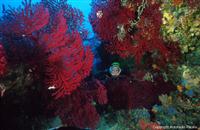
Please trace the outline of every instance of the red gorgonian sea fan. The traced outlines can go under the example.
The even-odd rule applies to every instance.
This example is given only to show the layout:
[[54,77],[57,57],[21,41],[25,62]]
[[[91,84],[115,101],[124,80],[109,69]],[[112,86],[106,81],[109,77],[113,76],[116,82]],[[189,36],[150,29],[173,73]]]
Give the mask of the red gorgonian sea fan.
[[[130,25],[128,25],[130,20],[135,18],[134,11],[131,10],[131,9],[124,7],[121,6],[120,0],[116,0],[100,2],[99,0],[95,1],[95,0],[93,2],[93,10],[91,15],[90,13],[90,21],[92,25],[94,30],[99,36],[102,40],[109,41],[114,41],[117,39],[117,35],[119,28],[120,25],[124,25],[125,28]],[[97,3],[102,3],[100,4]]]
[[97,110],[95,105],[96,103],[102,105],[106,104],[108,100],[107,97],[107,90],[105,86],[98,80],[89,80],[91,81],[84,82],[70,95],[68,95],[64,97],[59,100],[54,100],[48,108],[56,111],[55,112],[54,114],[60,118],[62,122],[63,125],[70,126],[74,126],[80,128],[91,128],[92,130],[96,128],[100,119],[100,115]]
[[164,43],[163,39],[161,37],[160,33],[160,29],[162,22],[162,15],[159,9],[160,5],[160,4],[155,3],[153,4],[152,4],[148,7],[146,7],[140,20],[138,24],[137,25],[138,31],[134,34],[133,38],[136,42],[136,44],[132,47],[132,51],[135,58],[136,63],[138,63],[139,64],[145,52],[149,52],[158,51],[162,54],[163,57],[167,59],[169,54],[169,53]]
[[82,40],[78,32],[74,32],[71,34],[66,34],[67,29],[66,20],[63,16],[63,11],[60,11],[57,15],[53,24],[52,23],[52,28],[50,33],[47,33],[43,35],[40,41],[41,43],[45,43],[46,47],[46,51],[48,54],[48,58],[46,64],[46,83],[48,87],[56,87],[55,91],[53,95],[54,95],[56,99],[70,94],[79,86],[81,81],[87,76],[88,76],[91,70],[93,62],[93,55],[89,47],[84,47],[82,43]]
[[[154,1],[148,0],[143,0],[147,3],[140,1],[142,0],[137,0],[136,3],[131,3],[123,5],[122,1],[118,0],[108,1],[104,2],[102,6],[95,3],[95,0],[94,0],[93,9],[96,14],[92,13],[90,17],[90,20],[94,29],[98,36],[104,40],[109,42],[106,47],[107,51],[108,51],[112,54],[118,54],[120,57],[125,58],[130,56],[134,57],[137,64],[139,64],[142,58],[146,52],[152,53],[156,51],[160,52],[160,53],[166,60],[168,57],[168,51],[164,44],[160,34],[160,27],[162,23],[162,15],[160,9],[159,11],[160,4]],[[102,11],[101,17],[97,17],[99,12],[97,11]],[[142,10],[142,12],[138,13],[138,9]],[[131,23],[136,21],[135,26]],[[119,12],[123,12],[123,16],[121,13]]]
[[105,86],[98,80],[96,80],[96,84],[99,86],[97,90],[97,95],[96,93],[97,100],[99,104],[107,104],[108,100],[107,95],[107,90]]
[[20,11],[16,10],[12,9],[14,10],[5,11],[4,15],[7,16],[8,14],[8,17],[4,17],[4,22],[5,26],[1,26],[0,30],[4,32],[5,33],[10,33],[10,32],[14,33],[18,35],[22,35],[24,36],[32,34],[35,31],[37,31],[44,27],[44,26],[48,24],[49,20],[49,12],[47,8],[44,8],[44,6],[42,4],[34,6],[31,5],[31,2],[29,2],[25,0],[23,3],[24,8],[20,9]]
[[4,75],[6,71],[7,67],[7,61],[5,56],[5,52],[3,47],[1,43],[0,44],[0,76]]
[[57,15],[55,14],[58,12],[62,9],[64,13],[65,14],[63,14],[66,19],[67,25],[68,25],[68,29],[67,32],[72,32],[76,30],[76,31],[78,30],[81,35],[86,35],[87,33],[85,34],[86,29],[84,29],[83,24],[84,18],[83,14],[79,9],[75,8],[74,8],[70,5],[68,4],[67,0],[41,0],[41,3],[47,8],[48,8],[49,11],[51,16]]

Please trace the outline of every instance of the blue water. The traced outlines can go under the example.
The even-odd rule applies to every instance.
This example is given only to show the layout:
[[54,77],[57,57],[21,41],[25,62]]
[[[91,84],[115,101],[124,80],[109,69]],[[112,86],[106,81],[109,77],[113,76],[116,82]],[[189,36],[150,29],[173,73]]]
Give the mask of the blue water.
[[[89,33],[89,37],[92,37],[93,35],[92,27],[91,26],[88,19],[88,16],[91,10],[91,5],[90,7],[91,0],[68,0],[68,3],[74,7],[79,9],[83,12],[84,16],[84,23],[83,23],[85,28],[87,29]],[[11,7],[15,7],[15,8],[21,5],[21,1],[23,0],[0,0],[0,11],[2,12],[2,7],[1,5],[4,4],[7,9],[9,4]],[[32,3],[40,2],[40,0],[32,0]],[[1,16],[1,12],[0,14]]]
[[83,12],[84,16],[84,21],[85,19],[84,24],[85,28],[88,30],[90,38],[92,35],[93,37],[93,33],[91,25],[89,21],[88,16],[91,10],[91,5],[90,7],[91,0],[68,0],[69,4],[70,4],[74,7],[78,8],[79,9]]

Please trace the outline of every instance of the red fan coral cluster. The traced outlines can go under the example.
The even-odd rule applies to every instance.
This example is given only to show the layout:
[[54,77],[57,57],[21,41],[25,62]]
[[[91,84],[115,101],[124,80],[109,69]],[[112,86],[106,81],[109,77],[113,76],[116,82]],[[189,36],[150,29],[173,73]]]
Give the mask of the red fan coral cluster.
[[[107,1],[107,4],[104,5],[94,6],[94,12],[98,14],[98,11],[102,11],[102,17],[100,18],[97,17],[96,14],[91,14],[90,19],[93,26],[94,30],[99,36],[101,38],[106,41],[110,41],[106,49],[113,54],[117,54],[122,57],[135,56],[135,61],[139,64],[143,56],[147,52],[151,52],[158,51],[167,59],[169,53],[160,35],[160,28],[162,21],[162,15],[159,9],[160,4],[154,1],[150,1],[144,0],[148,3],[142,3],[141,1],[137,1],[134,5],[134,3],[127,4],[123,6],[120,0],[116,0],[112,1]],[[137,22],[136,26],[130,25]]]
[[[96,100],[99,104],[103,104],[107,102],[107,96],[105,93],[106,89],[105,88],[100,82],[101,81],[93,81],[89,82],[83,83],[81,87],[80,87],[70,95],[66,96],[60,100],[55,101],[54,103],[50,106],[56,110],[56,115],[59,115],[60,119],[61,117],[62,122],[68,126],[75,126],[81,128],[90,128],[94,129],[98,123],[100,116],[97,111],[95,107],[95,104]],[[100,96],[102,98],[98,99],[98,97]],[[100,89],[103,90],[103,91],[98,90]],[[96,98],[96,95],[99,95],[99,96],[97,96]],[[103,99],[104,101],[101,100]]]
[[20,9],[22,10],[20,12],[14,11],[13,12],[13,20],[9,21],[7,21],[9,22],[4,24],[6,24],[5,28],[0,29],[3,30],[5,32],[11,32],[19,35],[23,35],[24,36],[29,35],[35,31],[37,31],[44,27],[44,26],[48,24],[49,20],[49,14],[48,9],[44,8],[44,6],[42,5],[35,6],[34,9],[31,5],[31,3],[28,3],[26,0],[25,2],[24,9]]
[[160,27],[162,23],[161,19],[162,17],[162,15],[160,11],[159,10],[160,5],[155,3],[146,8],[145,9],[138,24],[137,25],[138,30],[135,35],[134,33],[133,39],[136,41],[136,45],[132,48],[132,51],[136,61],[136,63],[140,63],[141,60],[143,55],[146,53],[144,52],[151,52],[157,50],[165,57],[168,58],[168,55],[169,53],[167,49],[164,45],[164,43],[160,35]]
[[107,90],[103,84],[101,84],[101,83],[98,79],[96,82],[99,87],[98,86],[97,93],[97,100],[99,104],[107,104],[108,101],[107,96]]
[[[18,20],[23,21],[23,23],[19,23],[14,27],[16,27],[15,29],[17,30],[14,30],[16,33],[20,31],[26,35],[30,34],[35,31],[37,31],[43,27],[48,24],[49,20],[49,14],[47,9],[45,9],[42,5],[36,8],[38,9],[33,13],[31,12],[33,11],[28,9],[32,9],[27,6],[26,7],[23,11],[22,9],[22,13],[20,13],[17,17]],[[23,20],[20,20],[21,19]]]
[[[34,61],[34,66],[43,66],[42,69],[44,70],[33,71],[39,75],[45,71],[45,82],[47,87],[51,87],[55,88],[55,98],[62,97],[69,94],[73,91],[79,86],[81,81],[87,76],[88,76],[92,68],[93,62],[93,55],[90,48],[83,46],[82,39],[80,35],[77,30],[68,31],[67,21],[64,15],[69,15],[62,11],[61,11],[55,15],[50,15],[48,9],[41,4],[33,6],[25,0],[24,5],[24,9],[20,9],[22,11],[16,12],[11,16],[10,15],[9,29],[2,33],[14,33],[15,36],[20,36],[20,40],[7,37],[11,35],[6,35],[6,39],[9,39],[8,45],[14,46],[10,44],[15,43],[22,42],[24,43],[17,44],[15,49],[11,51],[13,56],[15,52],[18,52],[14,50],[22,51],[20,54],[24,52],[24,51],[30,54],[34,54],[31,59],[29,58],[24,61],[28,63],[30,67]],[[33,50],[28,51],[24,48],[23,44]],[[39,54],[42,60],[37,60]],[[24,54],[26,55],[21,55],[23,58],[29,54]],[[51,16],[55,19],[50,19]],[[37,61],[37,65],[35,64]],[[22,47],[22,49],[19,48]]]
[[[31,97],[37,93],[40,98],[42,92],[45,91],[44,98],[48,95],[49,91],[53,93],[56,99],[61,99],[59,100],[53,100],[53,104],[60,103],[55,107],[58,107],[57,113],[59,114],[63,122],[72,125],[78,126],[83,128],[88,127],[94,128],[97,124],[99,119],[99,115],[95,107],[95,101],[99,104],[105,104],[107,101],[106,89],[100,82],[91,84],[88,86],[95,86],[83,90],[78,88],[80,85],[83,79],[89,75],[93,64],[93,54],[89,46],[85,47],[83,44],[82,38],[77,29],[73,29],[69,30],[67,23],[71,23],[67,20],[75,21],[80,17],[69,17],[64,15],[70,15],[62,10],[54,14],[50,14],[51,12],[41,4],[37,4],[36,6],[31,6],[31,4],[24,0],[24,9],[18,10],[5,10],[4,19],[0,19],[0,26],[2,30],[5,23],[8,21],[9,28],[5,31],[1,31],[1,40],[3,39],[9,63],[10,67],[11,76],[16,77],[16,84],[19,85],[19,89],[22,90],[26,86],[26,82],[30,81],[31,90],[29,87],[31,93],[25,94]],[[0,77],[5,71],[6,67],[6,60],[3,46],[0,45]],[[13,64],[13,59],[20,59],[17,65]],[[38,88],[45,84],[48,88],[48,93],[46,89]],[[73,25],[78,26],[81,20]],[[35,75],[37,75],[38,80],[35,79]],[[19,72],[21,77],[17,77]],[[16,54],[15,58],[11,57]],[[29,54],[22,55],[27,52]],[[70,18],[68,20],[64,17]],[[42,107],[44,107],[43,103]]]
[[[65,11],[65,17],[69,22],[68,24],[70,25],[71,30],[75,30],[81,27],[81,26],[83,22],[83,14],[80,10],[72,8],[68,5],[64,8],[66,8]],[[70,20],[67,19],[72,19]]]
[[[108,41],[115,41],[117,38],[118,29],[117,26],[124,25],[125,28],[127,24],[128,26],[129,21],[135,17],[134,13],[130,9],[123,7],[121,7],[121,4],[119,0],[116,0],[108,2],[106,6],[98,6],[95,8],[94,9],[94,13],[96,14],[91,15],[90,18],[91,23],[94,28],[94,31],[97,32],[101,39]],[[102,13],[102,16],[98,16],[101,15],[97,13]]]
[[1,43],[0,44],[0,76],[4,75],[6,71],[7,67],[7,61],[5,56],[5,52],[3,47]]
[[69,32],[78,31],[83,39],[85,39],[86,38],[88,34],[87,30],[83,27],[83,21],[84,19],[83,14],[79,9],[75,8],[74,9],[71,5],[67,4],[66,5],[67,1],[68,0],[61,0],[63,1],[57,0],[41,0],[41,2],[47,9],[48,7],[51,16],[55,16],[57,11],[58,12],[61,8],[62,9],[64,13],[64,17],[66,18],[67,26],[68,24],[68,29],[67,31]]
[[70,35],[71,34],[66,34],[67,29],[66,20],[63,16],[63,12],[61,11],[57,16],[52,28],[51,33],[47,33],[43,35],[40,42],[46,44],[46,51],[49,55],[48,54],[47,64],[46,62],[47,68],[46,73],[47,77],[46,82],[48,86],[53,86],[56,88],[56,92],[54,94],[56,98],[62,97],[69,94],[77,88],[80,84],[81,80],[88,76],[92,67],[93,61],[93,56],[91,51],[88,47],[86,48],[83,47],[82,42],[80,35],[76,32]]

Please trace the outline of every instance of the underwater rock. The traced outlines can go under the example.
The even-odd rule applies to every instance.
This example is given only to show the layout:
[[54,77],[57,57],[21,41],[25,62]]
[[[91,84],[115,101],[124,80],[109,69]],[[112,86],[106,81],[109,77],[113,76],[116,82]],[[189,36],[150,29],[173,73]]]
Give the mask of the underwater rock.
[[107,91],[108,95],[108,104],[109,104],[115,109],[127,109],[140,108],[144,107],[147,108],[151,108],[153,104],[159,103],[158,96],[162,94],[166,94],[174,90],[176,90],[176,88],[172,83],[168,82],[164,82],[164,80],[157,79],[156,78],[154,82],[143,81],[139,81],[133,80],[134,79],[128,77],[124,77],[124,78],[115,79],[111,79],[106,82]]

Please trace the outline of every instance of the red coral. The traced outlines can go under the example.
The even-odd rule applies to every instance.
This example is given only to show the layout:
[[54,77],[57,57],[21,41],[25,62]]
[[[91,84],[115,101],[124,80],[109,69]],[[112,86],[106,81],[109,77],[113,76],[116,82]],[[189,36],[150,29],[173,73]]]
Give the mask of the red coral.
[[161,19],[162,17],[162,15],[160,11],[159,10],[160,5],[158,4],[154,4],[149,7],[147,7],[144,11],[140,21],[137,26],[138,28],[138,32],[134,35],[133,39],[138,42],[135,45],[132,50],[137,63],[139,64],[141,60],[141,59],[145,52],[151,52],[157,50],[166,58],[168,58],[169,53],[166,47],[165,46],[163,41],[160,35],[160,27],[162,23]]
[[56,87],[55,98],[63,97],[64,96],[72,93],[80,84],[81,80],[88,76],[91,70],[93,62],[93,55],[91,51],[88,47],[84,48],[82,44],[82,41],[80,35],[76,32],[70,35],[71,34],[66,34],[67,29],[66,20],[63,16],[63,12],[61,11],[57,16],[50,34],[44,34],[41,39],[41,43],[45,43],[46,47],[46,52],[49,54],[47,62],[47,69],[46,73],[47,77],[46,82],[48,86],[52,86]]
[[[85,128],[89,127],[93,129],[95,128],[100,118],[99,114],[97,112],[95,107],[90,103],[87,103],[80,108],[79,109],[75,108],[71,114],[78,115],[73,117],[73,121],[75,126],[79,126],[81,128]],[[84,120],[82,119],[84,116]]]
[[[96,110],[94,102],[98,101],[99,99],[95,98],[98,96],[97,94],[99,90],[98,89],[100,86],[100,88],[103,87],[98,85],[100,84],[96,83],[99,81],[91,81],[89,82],[85,82],[70,95],[68,95],[63,98],[59,100],[55,100],[51,105],[52,108],[56,110],[55,115],[59,115],[62,121],[62,123],[68,126],[74,126],[80,128],[90,128],[95,129],[99,121],[100,116]],[[104,102],[108,99],[103,99],[106,100],[102,102]],[[107,97],[106,95],[103,96]]]
[[105,86],[98,80],[96,80],[97,85],[99,86],[97,90],[97,100],[99,104],[107,104],[108,101],[107,96],[107,90]]
[[[113,0],[115,1],[110,1],[106,3],[106,6],[103,5],[95,6],[97,4],[94,4],[95,7],[94,8],[93,14],[90,15],[90,21],[92,25],[95,32],[98,33],[99,37],[104,40],[107,41],[115,40],[117,37],[118,30],[117,26],[120,25],[128,25],[129,21],[135,17],[134,13],[131,9],[124,7],[121,6],[120,0]],[[99,19],[97,15],[98,11],[102,11],[102,17],[100,18]]]
[[[136,10],[135,9],[137,7],[141,4],[141,1],[137,1],[133,6],[133,9],[128,7],[122,7],[122,6],[119,0],[115,0],[113,1],[108,1],[106,5],[100,6],[95,6],[93,7],[96,13],[99,10],[103,12],[102,18],[98,18],[94,14],[90,16],[90,20],[93,26],[95,32],[104,40],[109,42],[106,48],[111,54],[118,54],[120,57],[125,58],[129,56],[134,56],[136,63],[139,64],[142,58],[146,52],[151,52],[159,51],[165,59],[169,59],[169,53],[160,35],[160,27],[162,23],[162,15],[159,9],[160,5],[157,2],[149,0],[148,3],[139,19],[135,17]],[[130,20],[134,21],[138,19],[138,22],[136,27],[137,29],[130,27]]]
[[48,24],[49,20],[49,14],[48,9],[44,8],[43,5],[40,5],[36,6],[33,8],[31,4],[26,1],[25,1],[24,5],[24,9],[20,9],[22,10],[19,12],[15,11],[12,13],[13,17],[12,15],[13,20],[11,20],[9,19],[8,23],[4,23],[7,24],[4,29],[0,28],[5,32],[13,32],[16,34],[26,36],[24,35],[29,35],[33,33],[35,31],[37,31],[44,27],[44,26]]
[[45,9],[42,5],[36,8],[38,9],[32,14],[31,15],[32,10],[31,9],[30,11],[28,6],[25,7],[25,11],[24,9],[21,14],[22,15],[16,16],[20,18],[17,19],[21,19],[21,23],[16,26],[18,26],[16,31],[15,30],[13,30],[17,33],[19,30],[26,35],[30,34],[35,31],[37,31],[44,27],[47,23],[48,25],[49,19],[49,14],[47,9]]
[[[38,73],[39,76],[44,71],[40,69],[45,67],[45,82],[48,87],[55,87],[56,89],[54,94],[56,98],[62,97],[69,94],[73,91],[79,86],[81,81],[87,76],[88,76],[92,68],[93,62],[93,55],[90,48],[83,46],[81,37],[76,29],[68,31],[67,23],[70,21],[75,21],[82,16],[78,17],[76,16],[81,13],[77,11],[77,15],[66,20],[63,15],[68,13],[62,11],[56,15],[54,11],[51,15],[52,18],[50,20],[50,15],[48,9],[41,4],[34,6],[30,3],[25,0],[24,4],[24,8],[19,11],[11,10],[5,11],[3,23],[1,25],[1,29],[6,21],[8,21],[9,28],[2,32],[4,35],[8,42],[8,50],[11,52],[8,58],[12,61],[16,59],[16,60],[22,63],[21,61],[26,64],[37,69],[34,73]],[[12,32],[23,37],[19,37],[18,39],[10,38]],[[81,19],[73,26],[77,26],[82,23]],[[75,13],[75,9],[72,11]],[[9,12],[13,12],[10,15]],[[47,26],[44,28],[45,25],[49,25]],[[10,35],[5,35],[7,33]],[[7,20],[5,17],[8,17]],[[40,60],[37,58],[40,57]]]
[[[63,10],[65,10],[65,18],[68,20],[66,21],[70,23],[67,24],[70,24],[71,31],[78,29],[79,30],[83,23],[84,18],[83,14],[80,10],[73,8],[68,5],[67,4]],[[83,31],[87,31],[85,30],[80,30]]]
[[0,44],[0,76],[4,75],[7,69],[7,61],[5,56],[5,52],[3,47],[1,43]]
[[64,18],[65,16],[67,24],[68,26],[69,24],[67,32],[68,31],[69,32],[77,31],[77,29],[80,33],[83,39],[84,38],[87,36],[87,30],[83,28],[83,24],[84,18],[83,14],[79,9],[73,8],[70,4],[69,6],[68,2],[64,1],[56,0],[58,1],[46,0],[41,0],[41,2],[44,6],[48,8],[51,16],[55,16],[58,11],[62,9],[64,13]]

